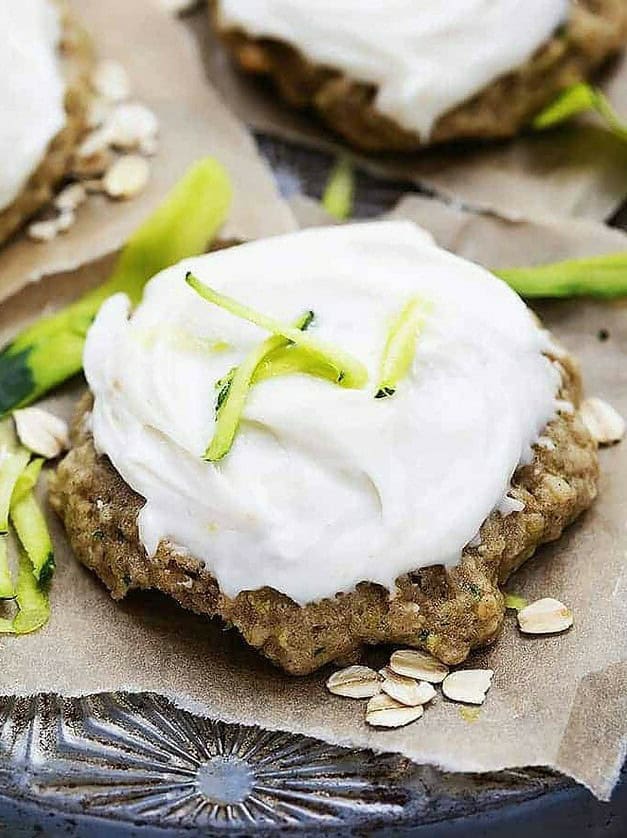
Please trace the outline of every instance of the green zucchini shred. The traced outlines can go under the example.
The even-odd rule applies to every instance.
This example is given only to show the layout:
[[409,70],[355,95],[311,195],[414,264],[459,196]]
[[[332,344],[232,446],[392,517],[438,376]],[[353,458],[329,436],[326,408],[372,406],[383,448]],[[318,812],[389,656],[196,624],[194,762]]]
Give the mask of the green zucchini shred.
[[571,260],[525,268],[497,269],[492,272],[507,283],[512,289],[525,298],[564,298],[586,296],[602,299],[611,299],[627,296],[627,251],[594,257]]
[[52,577],[55,567],[53,547],[45,518],[32,490],[27,490],[11,505],[10,516],[11,522],[23,547],[31,562],[35,579],[42,584],[47,584]]
[[39,479],[45,460],[41,457],[35,457],[26,466],[16,481],[11,500],[11,506],[13,506],[26,497],[26,495],[34,489]]
[[532,125],[535,130],[545,130],[561,124],[573,117],[589,111],[594,111],[602,118],[611,132],[622,141],[627,141],[627,124],[623,122],[612,106],[608,99],[600,90],[582,82],[573,85],[562,92],[557,98],[534,118]]
[[355,189],[355,177],[353,167],[347,157],[340,157],[335,164],[331,172],[324,191],[322,199],[323,206],[329,214],[338,220],[343,221],[349,218],[352,213]]
[[26,467],[30,458],[30,452],[19,443],[11,420],[0,421],[0,599],[13,599],[15,594],[9,562],[8,544],[9,512],[12,497],[21,475]]
[[30,452],[24,447],[20,445],[12,428],[12,422],[6,420],[0,423],[0,533],[5,535],[8,531],[9,511],[12,497],[17,483],[28,464],[31,456]]
[[[290,342],[285,337],[273,335],[249,353],[242,363],[231,371],[217,383],[219,390],[216,405],[216,426],[213,437],[204,455],[204,459],[210,462],[215,462],[223,458],[230,451],[241,420],[243,409],[257,369],[264,360],[278,349],[287,346]],[[309,311],[296,321],[294,328],[306,330],[313,320],[313,312]]]
[[305,374],[337,383],[335,367],[326,362],[321,358],[313,356],[306,350],[296,346],[280,348],[263,360],[255,372],[253,379],[253,384],[270,378],[292,374]]
[[401,380],[405,378],[411,366],[415,355],[418,336],[424,322],[429,306],[422,300],[416,297],[409,301],[394,319],[390,327],[381,360],[379,380],[375,393],[375,399],[381,399],[388,398],[394,395]]
[[18,611],[12,620],[0,619],[0,633],[25,634],[37,630],[49,620],[50,610],[47,590],[55,568],[53,547],[46,521],[33,492],[38,480],[44,462],[43,458],[36,458],[25,464],[14,485],[9,508],[9,518],[21,545],[19,557],[17,582],[14,588],[8,561],[7,535],[0,540],[0,560],[6,560],[6,565],[2,566],[0,576],[11,589],[11,598],[15,599]]
[[13,621],[13,632],[19,635],[33,632],[42,627],[48,622],[50,615],[49,597],[44,584],[35,577],[34,568],[26,552],[20,551],[18,578],[16,592],[16,600],[19,610]]
[[0,600],[15,598],[15,591],[9,562],[8,543],[8,534],[4,533],[0,535]]
[[216,382],[215,387],[217,391],[216,403],[215,407],[216,417],[217,417],[221,408],[228,396],[233,378],[235,374],[237,367],[233,367],[226,376]]
[[509,610],[513,610],[520,611],[528,605],[528,601],[526,599],[519,595],[511,593],[505,593],[504,600],[505,608]]
[[293,326],[286,326],[279,321],[256,311],[225,295],[221,294],[203,283],[188,271],[184,280],[199,296],[236,316],[254,324],[276,336],[284,338],[308,351],[311,355],[334,367],[336,371],[335,381],[342,386],[351,389],[362,389],[368,381],[368,374],[364,365],[348,353],[338,348],[326,345],[308,336]]

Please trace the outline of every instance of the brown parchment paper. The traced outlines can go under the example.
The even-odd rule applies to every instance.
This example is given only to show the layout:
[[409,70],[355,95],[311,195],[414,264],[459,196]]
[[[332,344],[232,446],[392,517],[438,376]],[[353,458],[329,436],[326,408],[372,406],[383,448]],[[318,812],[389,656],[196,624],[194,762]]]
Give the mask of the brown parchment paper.
[[[116,605],[101,586],[71,555],[58,521],[49,515],[59,562],[52,590],[52,617],[46,628],[30,637],[0,637],[0,694],[27,694],[49,691],[73,696],[109,690],[153,691],[168,696],[182,706],[215,717],[320,737],[329,742],[403,753],[416,761],[456,771],[491,771],[514,766],[549,765],[579,780],[604,800],[610,795],[624,755],[627,712],[626,618],[627,588],[627,442],[601,453],[603,472],[600,496],[594,507],[555,544],[544,549],[515,576],[509,588],[529,598],[555,595],[574,609],[576,626],[561,637],[523,637],[518,633],[513,615],[507,618],[502,637],[493,648],[471,659],[469,666],[491,666],[495,671],[493,686],[476,722],[464,721],[457,706],[439,697],[417,724],[398,730],[378,732],[364,725],[362,703],[329,695],[324,686],[325,672],[300,680],[284,675],[244,645],[235,632],[181,610],[162,596],[139,593]],[[442,208],[434,204],[408,204],[403,214],[432,218],[438,236],[463,253],[491,265],[506,259],[522,264],[572,250],[596,252],[604,236],[608,250],[616,250],[615,234],[587,222],[570,234],[565,224],[559,249],[555,244],[555,229],[544,230],[541,225],[507,227],[454,211],[441,221]],[[572,301],[542,304],[537,309],[559,338],[581,358],[588,391],[606,398],[627,415],[627,322],[625,305]],[[105,276],[112,260],[105,261],[27,288],[0,308],[0,343],[40,310],[63,304],[75,293]],[[52,410],[67,414],[81,386],[79,381],[51,401]],[[372,652],[372,663],[381,665],[386,653]],[[602,343],[597,336],[600,329],[608,329],[610,337]]]
[[[356,162],[371,174],[389,179],[405,179],[443,196],[474,207],[494,210],[507,217],[534,217],[540,214],[558,214],[604,220],[613,214],[627,195],[627,146],[592,122],[507,142],[465,147],[458,150],[436,150],[413,155],[379,156],[351,153]],[[283,104],[270,86],[244,76],[235,69],[218,40],[211,33],[205,8],[187,21],[201,45],[209,78],[235,112],[256,130],[336,153],[347,153],[347,148],[314,117],[294,110]],[[627,58],[615,62],[602,79],[602,85],[619,112],[627,116]]]
[[230,112],[205,77],[194,42],[184,27],[164,11],[157,0],[71,0],[71,4],[91,36],[97,55],[122,62],[130,77],[133,98],[153,109],[159,120],[159,150],[151,165],[151,178],[145,193],[127,202],[115,203],[102,196],[94,196],[78,210],[76,224],[64,235],[49,243],[34,243],[23,233],[0,251],[0,301],[8,297],[27,282],[74,268],[118,249],[134,229],[158,204],[191,163],[206,155],[216,155],[228,170],[234,186],[234,199],[226,234],[237,239],[286,231],[294,225],[289,209],[280,199],[269,169],[257,152],[253,139],[243,125]]

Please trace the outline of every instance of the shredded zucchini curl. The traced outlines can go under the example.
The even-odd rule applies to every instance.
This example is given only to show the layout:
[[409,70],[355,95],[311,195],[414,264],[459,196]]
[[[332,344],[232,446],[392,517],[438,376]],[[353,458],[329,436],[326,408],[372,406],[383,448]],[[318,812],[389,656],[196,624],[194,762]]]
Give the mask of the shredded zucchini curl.
[[[55,567],[53,546],[44,515],[34,493],[44,460],[40,458],[31,458],[31,452],[19,444],[11,420],[5,420],[0,423],[0,515],[2,519],[3,529],[0,539],[0,589],[3,599],[13,599],[18,611],[13,618],[0,618],[0,633],[21,634],[29,633],[41,627],[48,621],[50,614],[48,589]],[[19,542],[19,554],[16,584],[13,580],[8,551],[9,525],[11,525]]]
[[376,399],[388,398],[396,392],[399,383],[407,375],[415,356],[417,339],[429,308],[428,304],[419,298],[413,298],[404,307],[392,322],[382,356],[379,380],[375,395]]

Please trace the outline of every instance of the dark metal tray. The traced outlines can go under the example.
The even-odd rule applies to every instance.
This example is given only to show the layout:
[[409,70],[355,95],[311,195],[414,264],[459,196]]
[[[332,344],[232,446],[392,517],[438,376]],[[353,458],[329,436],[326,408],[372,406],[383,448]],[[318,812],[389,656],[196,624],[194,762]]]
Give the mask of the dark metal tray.
[[158,695],[115,693],[72,699],[47,696],[0,699],[0,834],[20,836],[136,836],[243,835],[277,833],[307,835],[401,834],[443,836],[481,835],[520,838],[535,826],[549,836],[625,836],[627,782],[611,804],[599,804],[581,787],[542,770],[510,771],[487,775],[446,774],[427,766],[415,766],[403,757],[343,749],[300,736],[208,720],[179,709]]

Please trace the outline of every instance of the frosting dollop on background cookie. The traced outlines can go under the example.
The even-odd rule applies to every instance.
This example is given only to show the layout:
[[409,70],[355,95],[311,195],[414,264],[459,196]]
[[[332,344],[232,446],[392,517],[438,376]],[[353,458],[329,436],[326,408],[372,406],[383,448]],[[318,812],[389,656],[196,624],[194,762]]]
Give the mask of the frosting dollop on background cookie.
[[65,124],[64,96],[66,87],[62,75],[59,48],[61,29],[57,6],[49,0],[3,0],[0,4],[0,161],[0,211],[12,203],[45,156],[49,143]]
[[473,96],[497,78],[523,65],[568,17],[569,0],[435,0],[317,0],[313,3],[308,0],[218,0],[218,18],[221,26],[239,28],[252,36],[274,38],[288,43],[314,62],[343,72],[353,80],[378,86],[375,103],[377,110],[426,140],[439,117]]

